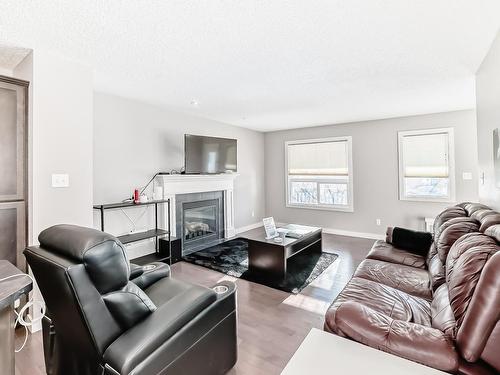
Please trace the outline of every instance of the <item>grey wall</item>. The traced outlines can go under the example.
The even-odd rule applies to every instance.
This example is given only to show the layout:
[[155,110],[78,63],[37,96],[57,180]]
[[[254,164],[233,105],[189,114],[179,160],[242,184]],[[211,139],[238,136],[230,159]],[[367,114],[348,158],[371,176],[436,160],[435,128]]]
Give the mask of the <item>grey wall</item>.
[[238,176],[235,180],[235,226],[239,228],[259,222],[263,217],[265,208],[264,183],[264,135],[261,133],[171,111],[140,102],[101,93],[94,93],[94,203],[101,203],[119,201],[131,196],[134,188],[142,187],[157,171],[169,171],[183,166],[185,133],[235,138],[238,140]]
[[[384,233],[386,226],[393,225],[423,229],[423,218],[434,216],[451,203],[439,203],[400,201],[398,197],[398,169],[397,132],[401,130],[410,130],[447,127],[455,127],[456,201],[477,200],[478,196],[477,180],[476,119],[474,110],[452,112],[327,126],[266,133],[265,138],[266,164],[266,214],[274,217],[277,221],[309,224],[337,230],[380,235]],[[285,201],[284,141],[319,138],[333,136],[352,136],[353,142],[354,198],[354,213],[296,208],[286,208]],[[473,180],[462,181],[462,172],[472,172]],[[376,218],[381,218],[381,226],[376,225]]]
[[[16,77],[30,81],[29,132],[29,228],[30,244],[36,244],[39,232],[55,224],[64,223],[91,226],[93,221],[92,214],[92,155],[93,123],[92,119],[93,109],[93,74],[91,68],[47,50],[37,49],[25,58],[13,72]],[[55,188],[51,186],[51,176],[55,173],[69,174],[69,186],[65,188]]]
[[493,164],[493,130],[500,127],[500,32],[496,38],[488,54],[479,69],[476,76],[477,123],[478,133],[478,157],[480,177],[484,172],[484,182],[480,178],[479,197],[480,201],[496,209],[500,209],[500,189],[495,187],[495,180]]

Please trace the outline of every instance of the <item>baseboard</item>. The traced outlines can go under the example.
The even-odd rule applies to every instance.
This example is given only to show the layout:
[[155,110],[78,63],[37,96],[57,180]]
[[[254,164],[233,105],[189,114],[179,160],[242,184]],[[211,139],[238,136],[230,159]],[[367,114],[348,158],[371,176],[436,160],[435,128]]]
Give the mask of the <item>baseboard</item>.
[[264,226],[262,222],[256,222],[258,223],[251,224],[243,227],[238,228],[237,227],[235,231],[237,235],[238,234],[254,229]]
[[323,228],[323,232],[328,234],[343,235],[341,236],[357,237],[371,239],[379,240],[380,239],[385,239],[385,235],[381,234],[369,233],[359,232],[329,228]]

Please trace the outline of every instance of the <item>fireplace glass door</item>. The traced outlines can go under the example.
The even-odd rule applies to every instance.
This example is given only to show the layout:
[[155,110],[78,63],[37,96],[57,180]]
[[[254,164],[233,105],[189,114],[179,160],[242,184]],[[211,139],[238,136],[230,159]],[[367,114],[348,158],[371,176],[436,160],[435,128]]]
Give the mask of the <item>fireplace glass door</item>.
[[193,249],[197,248],[207,243],[219,238],[219,211],[218,213],[219,207],[218,200],[204,200],[206,201],[188,202],[184,203],[183,208],[183,226],[184,230],[183,245],[184,250]]

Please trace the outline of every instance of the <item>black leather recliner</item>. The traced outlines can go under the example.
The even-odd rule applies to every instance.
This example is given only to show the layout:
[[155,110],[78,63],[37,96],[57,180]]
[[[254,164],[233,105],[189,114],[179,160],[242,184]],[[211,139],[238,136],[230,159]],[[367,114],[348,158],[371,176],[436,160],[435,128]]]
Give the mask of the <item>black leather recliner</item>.
[[48,316],[43,325],[44,349],[48,374],[68,375],[127,374],[223,374],[233,367],[237,358],[236,289],[234,283],[224,282],[217,284],[220,288],[212,289],[176,280],[170,277],[169,265],[156,263],[143,267],[130,264],[123,246],[118,239],[106,233],[92,229],[71,225],[57,225],[43,231],[39,236],[40,245],[27,248],[24,252],[47,306]]

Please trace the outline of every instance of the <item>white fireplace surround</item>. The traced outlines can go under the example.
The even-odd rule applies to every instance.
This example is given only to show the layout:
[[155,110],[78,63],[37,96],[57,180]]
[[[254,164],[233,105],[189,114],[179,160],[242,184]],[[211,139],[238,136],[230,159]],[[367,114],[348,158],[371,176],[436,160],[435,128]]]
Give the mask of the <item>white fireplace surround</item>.
[[[239,175],[235,173],[231,174],[206,175],[186,175],[182,174],[166,175],[157,176],[156,181],[157,186],[163,187],[163,199],[170,199],[170,204],[171,232],[172,236],[176,237],[176,195],[180,194],[199,193],[217,191],[223,191],[224,217],[224,228],[225,238],[234,237],[236,233],[234,221],[234,201],[233,197],[234,183],[234,179]],[[165,214],[163,218],[165,225],[167,222],[167,213],[165,209]]]

